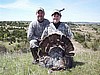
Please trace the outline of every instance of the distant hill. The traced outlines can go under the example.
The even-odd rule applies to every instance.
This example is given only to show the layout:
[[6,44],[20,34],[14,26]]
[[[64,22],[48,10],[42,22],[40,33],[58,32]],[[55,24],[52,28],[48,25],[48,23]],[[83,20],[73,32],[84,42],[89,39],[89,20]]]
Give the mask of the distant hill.
[[[73,22],[69,21],[64,23],[68,23],[79,24],[99,24],[100,26],[100,22]],[[3,22],[26,22],[30,23],[32,21],[0,21],[0,23]]]
[[73,22],[71,23],[78,24],[99,24],[100,26],[100,22]]

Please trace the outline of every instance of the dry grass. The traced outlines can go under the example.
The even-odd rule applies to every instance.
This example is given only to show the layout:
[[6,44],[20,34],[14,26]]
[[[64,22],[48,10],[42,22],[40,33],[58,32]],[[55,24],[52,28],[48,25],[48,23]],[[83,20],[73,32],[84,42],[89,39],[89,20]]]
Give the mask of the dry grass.
[[[9,53],[7,54],[0,55],[0,60],[3,60],[1,61],[0,62],[0,75],[48,75],[48,70],[47,68],[43,68],[38,65],[35,65],[31,64],[32,58],[30,53],[25,53],[27,54],[22,53],[18,54],[20,53],[16,54],[18,53],[10,54]],[[65,71],[59,71],[51,73],[51,75],[100,75],[100,51],[79,51],[78,53],[77,51],[74,57],[74,63],[73,68]]]

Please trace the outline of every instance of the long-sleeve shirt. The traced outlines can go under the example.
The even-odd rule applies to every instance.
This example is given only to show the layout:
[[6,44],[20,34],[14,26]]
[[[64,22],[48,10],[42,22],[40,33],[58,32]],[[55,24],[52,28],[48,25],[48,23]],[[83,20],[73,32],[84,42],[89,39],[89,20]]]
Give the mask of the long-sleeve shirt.
[[29,41],[34,39],[35,40],[40,39],[43,32],[43,31],[47,25],[49,25],[50,22],[46,19],[44,19],[43,22],[35,21],[30,23],[29,26],[27,33],[27,37]]
[[44,30],[42,35],[41,38],[42,40],[45,36],[55,33],[67,36],[70,40],[72,36],[72,33],[70,27],[66,24],[62,22],[61,22],[57,28],[55,27],[53,23],[49,23],[51,24],[49,26],[44,29],[46,30]]

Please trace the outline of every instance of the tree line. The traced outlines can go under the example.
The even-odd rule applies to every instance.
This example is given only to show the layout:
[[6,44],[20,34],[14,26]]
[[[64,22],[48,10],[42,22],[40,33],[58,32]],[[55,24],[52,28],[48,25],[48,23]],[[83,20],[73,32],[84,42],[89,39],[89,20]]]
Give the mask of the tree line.
[[0,21],[0,41],[4,41],[12,43],[12,42],[16,42],[17,41],[18,42],[23,41],[27,41],[27,36],[26,38],[27,34],[27,28],[30,22],[31,21]]

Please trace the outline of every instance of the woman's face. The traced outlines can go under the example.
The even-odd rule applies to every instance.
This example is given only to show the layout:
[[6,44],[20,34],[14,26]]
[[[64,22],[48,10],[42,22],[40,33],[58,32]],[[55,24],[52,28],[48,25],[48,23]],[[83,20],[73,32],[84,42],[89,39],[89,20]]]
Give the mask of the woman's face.
[[61,17],[59,14],[55,14],[52,16],[53,22],[54,23],[58,23],[60,21]]

